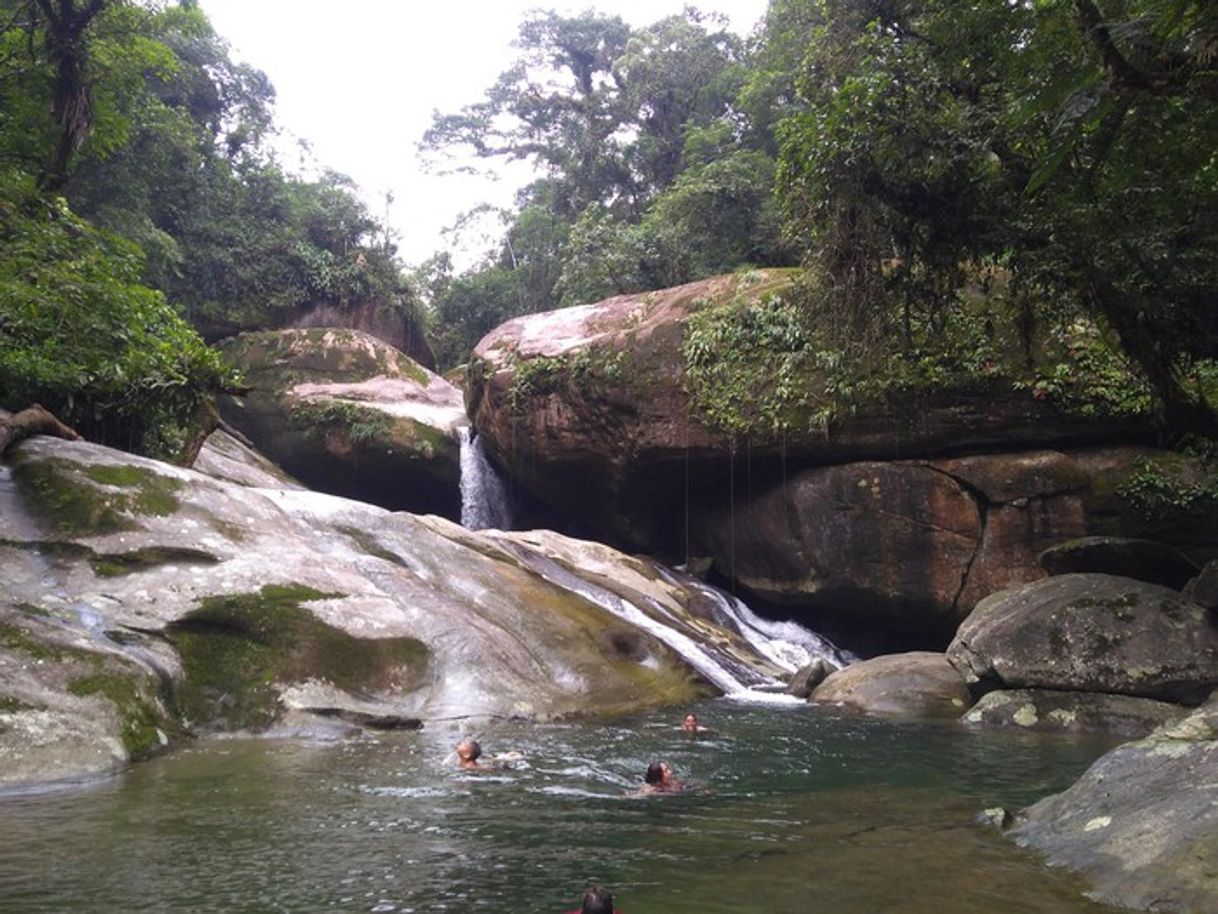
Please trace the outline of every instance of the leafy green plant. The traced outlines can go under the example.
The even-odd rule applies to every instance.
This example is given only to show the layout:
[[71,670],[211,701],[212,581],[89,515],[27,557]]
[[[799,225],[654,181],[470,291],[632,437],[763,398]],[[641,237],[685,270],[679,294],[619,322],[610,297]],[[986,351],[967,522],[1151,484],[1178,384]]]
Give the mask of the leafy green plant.
[[815,372],[817,355],[812,346],[806,314],[788,297],[772,293],[756,301],[743,294],[725,306],[703,307],[687,318],[683,346],[687,385],[696,411],[706,422],[731,434],[775,438],[791,430],[797,417],[809,414],[820,415],[817,407],[827,405],[822,397],[818,402],[808,376]]
[[1117,491],[1139,514],[1151,519],[1179,514],[1194,508],[1213,509],[1218,506],[1218,464],[1211,460],[1203,461],[1200,466],[1186,465],[1179,461],[1155,461],[1144,459],[1137,462],[1134,470],[1118,487]]
[[140,283],[142,255],[133,244],[80,220],[63,200],[38,195],[28,179],[7,171],[0,174],[0,405],[15,411],[38,401],[93,439],[157,456],[173,456],[204,403],[218,390],[236,381],[220,359],[178,315],[160,293]]

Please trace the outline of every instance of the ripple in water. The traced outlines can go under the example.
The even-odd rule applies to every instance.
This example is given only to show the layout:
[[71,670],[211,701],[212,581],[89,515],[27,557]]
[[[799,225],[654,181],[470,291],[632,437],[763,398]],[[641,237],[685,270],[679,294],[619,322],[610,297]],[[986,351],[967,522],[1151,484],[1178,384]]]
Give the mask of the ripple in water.
[[[488,753],[520,749],[528,765],[486,776],[456,771],[443,763],[461,733],[440,729],[337,744],[253,740],[204,745],[135,767],[126,777],[83,792],[0,797],[0,894],[6,914],[47,914],[69,910],[143,912],[322,911],[568,911],[589,879],[609,884],[628,914],[759,914],[810,907],[842,914],[962,912],[1079,914],[1108,910],[1087,902],[1073,878],[1047,868],[974,820],[987,805],[1017,807],[1068,784],[1106,746],[1096,743],[834,717],[807,707],[776,709],[715,700],[694,708],[715,733],[696,737],[678,731],[679,711],[620,721],[488,727],[478,734]],[[632,795],[648,762],[659,757],[698,790],[654,799]]]

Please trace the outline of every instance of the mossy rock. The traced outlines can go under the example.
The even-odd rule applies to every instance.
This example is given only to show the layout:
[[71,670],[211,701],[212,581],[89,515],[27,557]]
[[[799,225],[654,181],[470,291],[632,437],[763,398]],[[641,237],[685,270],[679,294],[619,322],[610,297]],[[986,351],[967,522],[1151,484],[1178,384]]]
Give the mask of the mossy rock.
[[427,384],[428,372],[411,359],[380,340],[359,331],[329,328],[306,329],[243,333],[220,344],[221,350],[249,376],[257,376],[260,380],[258,386],[280,391],[303,378],[315,379],[326,378],[351,382],[360,381],[383,375],[406,377],[421,384]]
[[[179,731],[172,714],[173,702],[169,687],[150,671],[115,653],[90,649],[72,641],[70,631],[58,625],[48,625],[42,616],[29,616],[24,622],[0,621],[0,650],[24,655],[35,661],[33,680],[53,706],[63,693],[82,698],[96,698],[111,704],[119,730],[115,733],[128,760],[137,760],[147,757],[168,743],[170,736]],[[0,700],[0,712],[15,714],[41,709],[27,701],[9,696]]]
[[129,758],[135,760],[146,758],[167,743],[169,733],[175,732],[177,728],[154,691],[150,688],[148,676],[131,671],[124,671],[108,668],[73,679],[68,686],[68,692],[78,696],[100,696],[114,705],[120,721],[120,739]]
[[185,673],[179,701],[183,715],[195,725],[223,729],[263,729],[278,717],[278,687],[311,679],[325,679],[342,690],[381,693],[405,693],[422,684],[429,670],[429,651],[421,642],[410,638],[359,639],[323,622],[301,604],[339,597],[302,586],[266,585],[259,592],[204,599],[200,607],[169,627],[168,634],[180,653]]
[[225,344],[225,352],[242,369],[251,388],[243,399],[221,398],[220,407],[223,417],[280,467],[309,488],[399,510],[459,517],[459,451],[454,428],[465,420],[459,391],[383,342],[358,331],[315,329],[243,334]]
[[34,461],[22,459],[19,451],[13,474],[31,513],[49,523],[59,534],[67,536],[97,536],[140,529],[140,516],[166,517],[180,509],[178,494],[182,486],[181,480],[159,474],[147,467],[128,465],[117,466],[79,463],[63,458],[51,458]]
[[96,575],[103,577],[116,577],[135,573],[170,564],[197,565],[211,565],[219,563],[219,559],[211,553],[193,548],[163,546],[141,548],[121,553],[96,553],[90,557],[89,562]]

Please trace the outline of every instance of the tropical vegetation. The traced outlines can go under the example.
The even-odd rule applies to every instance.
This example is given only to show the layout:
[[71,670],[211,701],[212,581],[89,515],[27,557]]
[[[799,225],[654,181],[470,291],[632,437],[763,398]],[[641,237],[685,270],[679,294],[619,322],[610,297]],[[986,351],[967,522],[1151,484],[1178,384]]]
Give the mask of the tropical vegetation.
[[[349,179],[329,171],[311,180],[287,173],[272,150],[274,92],[263,73],[234,61],[195,0],[0,0],[0,405],[13,410],[37,399],[104,440],[151,452],[170,453],[205,419],[211,396],[236,384],[204,342],[240,330],[280,326],[314,305],[351,309],[373,304],[425,322],[442,366],[461,363],[481,336],[509,317],[759,266],[801,266],[804,277],[773,311],[803,362],[849,367],[843,388],[942,369],[984,371],[991,350],[1027,361],[1023,382],[1036,397],[1097,383],[1122,411],[1149,401],[1164,436],[1215,431],[1210,402],[1218,325],[1218,7],[1204,0],[1027,0],[969,4],[945,0],[773,0],[753,36],[740,38],[719,17],[690,8],[640,28],[601,13],[531,12],[521,24],[512,61],[480,99],[436,118],[419,145],[430,158],[461,150],[483,160],[532,162],[536,176],[502,218],[503,235],[478,263],[459,271],[445,250],[407,274],[386,227],[371,215]],[[1037,355],[1062,343],[1072,358],[1041,371]],[[692,333],[728,334],[731,322]]]

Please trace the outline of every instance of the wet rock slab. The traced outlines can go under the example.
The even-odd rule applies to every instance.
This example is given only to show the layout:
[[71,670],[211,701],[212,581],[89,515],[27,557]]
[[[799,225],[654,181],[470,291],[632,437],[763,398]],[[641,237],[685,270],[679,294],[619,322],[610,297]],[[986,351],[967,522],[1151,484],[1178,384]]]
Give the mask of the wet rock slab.
[[1073,786],[1024,810],[1010,833],[1021,844],[1042,852],[1049,863],[1082,872],[1094,886],[1089,894],[1101,901],[1137,909],[1205,914],[1218,910],[1218,715],[1218,704],[1211,701],[1180,722],[1165,727],[1143,740],[1122,746],[1099,759]]

